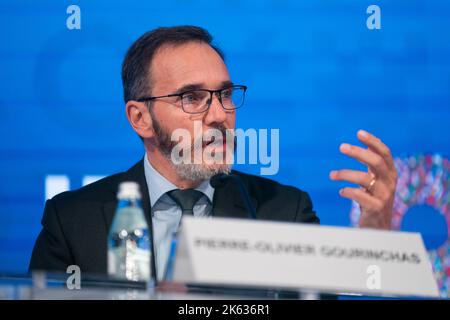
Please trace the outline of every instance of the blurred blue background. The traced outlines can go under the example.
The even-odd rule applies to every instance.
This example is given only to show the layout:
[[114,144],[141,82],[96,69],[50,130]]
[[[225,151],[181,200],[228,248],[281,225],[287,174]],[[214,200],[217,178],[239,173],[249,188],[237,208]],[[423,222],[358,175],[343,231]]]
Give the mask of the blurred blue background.
[[[248,1],[226,0],[211,1],[191,0],[139,1],[74,0],[1,1],[0,8],[0,271],[26,272],[33,243],[41,227],[40,221],[46,196],[45,182],[48,175],[64,175],[73,189],[80,187],[85,176],[107,175],[127,169],[142,157],[143,149],[140,141],[129,126],[125,116],[120,76],[121,62],[127,49],[141,34],[158,26],[193,24],[208,29],[224,52],[233,81],[249,86],[246,104],[238,113],[238,128],[280,128],[280,171],[273,179],[309,191],[322,224],[350,226],[351,202],[338,196],[338,189],[346,184],[329,181],[329,170],[344,168],[363,168],[360,164],[340,154],[338,148],[341,142],[357,143],[356,131],[363,128],[379,136],[398,158],[425,153],[438,154],[447,159],[450,153],[449,119],[450,115],[450,2],[441,0],[405,0],[388,1],[330,0],[312,1],[282,0]],[[402,224],[402,229],[421,231],[437,247],[448,239],[446,222],[437,210],[418,211]],[[381,7],[381,30],[368,30],[366,9],[371,3]],[[81,31],[66,28],[67,6],[77,4],[81,10]],[[237,169],[259,175],[260,165],[238,165]],[[425,211],[438,218],[429,219]]]

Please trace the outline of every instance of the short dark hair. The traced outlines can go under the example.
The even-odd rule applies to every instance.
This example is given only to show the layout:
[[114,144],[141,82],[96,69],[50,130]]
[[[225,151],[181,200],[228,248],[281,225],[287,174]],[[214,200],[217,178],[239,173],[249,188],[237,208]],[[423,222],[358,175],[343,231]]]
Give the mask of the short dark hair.
[[213,39],[208,31],[200,27],[194,26],[176,26],[172,27],[161,27],[148,32],[143,35],[133,43],[126,53],[122,66],[122,81],[124,93],[124,98],[125,102],[132,100],[136,100],[143,96],[150,94],[151,88],[150,65],[156,51],[164,45],[170,44],[177,45],[181,45],[190,42],[203,42],[211,46],[220,56],[224,61],[224,56],[221,50],[211,43]]

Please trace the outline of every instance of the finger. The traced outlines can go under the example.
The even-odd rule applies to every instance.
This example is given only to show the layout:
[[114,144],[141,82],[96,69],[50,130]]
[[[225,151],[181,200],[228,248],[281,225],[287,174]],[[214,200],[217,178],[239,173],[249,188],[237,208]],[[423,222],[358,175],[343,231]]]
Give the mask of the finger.
[[373,151],[380,155],[387,163],[389,167],[393,168],[395,167],[391,151],[390,150],[380,139],[364,130],[359,130],[357,134],[358,139],[365,144]]
[[373,176],[369,173],[360,171],[344,169],[344,170],[331,171],[330,174],[330,179],[340,181],[349,181],[349,182],[357,184],[365,188],[368,188],[373,178]]
[[383,206],[382,201],[372,196],[366,192],[358,188],[345,187],[338,192],[342,197],[350,199],[358,202],[361,207],[369,211],[373,211],[378,212],[382,210]]
[[343,143],[340,147],[340,151],[345,154],[351,157],[356,159],[362,163],[368,165],[374,172],[378,177],[385,175],[388,171],[387,164],[381,156],[372,151],[368,149],[362,148],[361,147]]

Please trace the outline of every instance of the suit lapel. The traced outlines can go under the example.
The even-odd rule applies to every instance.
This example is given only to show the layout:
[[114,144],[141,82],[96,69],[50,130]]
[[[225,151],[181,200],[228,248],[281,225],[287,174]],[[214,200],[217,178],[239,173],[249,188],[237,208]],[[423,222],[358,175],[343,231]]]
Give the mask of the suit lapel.
[[[134,181],[139,184],[142,195],[142,205],[145,215],[148,224],[151,232],[153,233],[150,203],[148,188],[145,178],[143,159],[141,160],[126,172],[121,175],[117,184],[113,184],[111,187],[111,201],[105,202],[103,206],[103,211],[107,233],[112,223],[117,205],[116,195],[120,182],[127,181]],[[215,190],[213,200],[213,216],[218,217],[243,218],[249,218],[249,213],[242,198],[238,186],[236,186],[234,181],[229,180],[224,186]],[[255,198],[250,196],[252,204],[257,209],[257,202]]]
[[[213,200],[213,216],[216,217],[243,218],[249,218],[250,214],[247,209],[244,201],[238,187],[235,182],[230,179],[224,186],[215,190]],[[250,199],[254,208],[257,209],[257,202],[255,198],[250,195]]]
[[152,229],[151,219],[150,202],[148,188],[145,178],[143,163],[143,161],[141,160],[126,172],[122,173],[117,183],[112,185],[110,190],[111,194],[111,201],[105,202],[103,205],[103,212],[106,228],[108,233],[113,220],[117,205],[117,201],[116,196],[118,189],[119,183],[126,181],[134,181],[139,184],[142,198],[142,207],[148,224]]
[[[103,203],[103,213],[107,235],[113,220],[117,205],[117,201],[116,196],[119,183],[126,181],[134,181],[139,184],[142,195],[142,206],[149,229],[154,253],[155,251],[155,245],[153,239],[153,228],[151,208],[148,188],[145,177],[144,166],[143,160],[141,160],[126,172],[120,175],[116,183],[112,183],[110,188],[111,196],[110,201]],[[249,214],[238,188],[233,181],[228,181],[224,187],[215,190],[213,200],[213,216],[218,217],[241,218],[249,218]],[[156,276],[156,270],[155,259],[152,259],[152,274]],[[250,196],[254,208],[257,208],[257,204],[256,199]],[[106,268],[106,260],[105,262],[105,270]]]

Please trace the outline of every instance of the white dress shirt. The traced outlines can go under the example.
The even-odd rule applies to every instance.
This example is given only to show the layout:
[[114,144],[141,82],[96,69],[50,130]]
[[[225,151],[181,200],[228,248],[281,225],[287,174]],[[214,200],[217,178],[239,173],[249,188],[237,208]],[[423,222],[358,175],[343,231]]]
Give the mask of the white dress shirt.
[[[144,161],[144,166],[145,176],[149,192],[150,204],[152,213],[153,235],[154,246],[156,253],[154,253],[157,277],[159,281],[163,279],[169,256],[172,234],[178,230],[182,212],[181,208],[165,193],[178,188],[159,173],[150,163],[146,153]],[[208,179],[203,181],[196,189],[202,192],[203,196],[198,200],[194,206],[193,211],[195,217],[204,216],[210,216],[212,209],[212,205],[214,190],[211,186]]]

